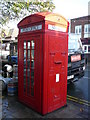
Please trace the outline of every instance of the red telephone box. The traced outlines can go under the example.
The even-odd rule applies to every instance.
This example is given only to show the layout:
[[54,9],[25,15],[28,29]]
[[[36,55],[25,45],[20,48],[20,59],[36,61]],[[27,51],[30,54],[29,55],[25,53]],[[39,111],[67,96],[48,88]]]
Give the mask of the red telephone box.
[[67,89],[67,73],[68,53],[68,27],[69,25],[67,20],[63,17],[57,14],[53,13],[46,12],[42,12],[40,13],[34,14],[27,17],[20,21],[18,25],[19,30],[18,41],[18,96],[20,101],[26,104],[38,112],[44,115],[45,114],[53,111],[65,105],[66,105]]

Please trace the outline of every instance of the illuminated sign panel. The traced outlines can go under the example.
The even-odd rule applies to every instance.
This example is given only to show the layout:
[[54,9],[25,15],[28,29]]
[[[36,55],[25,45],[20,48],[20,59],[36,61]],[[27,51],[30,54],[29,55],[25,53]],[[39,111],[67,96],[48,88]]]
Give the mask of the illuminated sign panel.
[[58,31],[66,32],[66,28],[64,27],[63,27],[52,25],[49,24],[48,27],[49,30],[53,30]]
[[34,31],[39,30],[43,29],[42,28],[42,25],[35,25],[37,26],[33,26],[25,28],[21,28],[20,31],[21,33],[26,32]]

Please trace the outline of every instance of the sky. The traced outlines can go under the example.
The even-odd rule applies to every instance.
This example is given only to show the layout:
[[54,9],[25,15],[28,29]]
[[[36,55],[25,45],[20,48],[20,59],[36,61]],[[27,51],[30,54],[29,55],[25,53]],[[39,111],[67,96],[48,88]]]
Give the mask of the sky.
[[56,13],[58,13],[65,17],[66,19],[70,19],[80,17],[89,15],[88,14],[88,3],[90,0],[53,0],[56,7],[54,11]]
[[[56,7],[54,11],[53,12],[60,14],[66,18],[67,20],[71,20],[69,19],[80,17],[89,15],[88,14],[88,3],[90,0],[53,0],[54,3]],[[10,25],[10,28],[17,27],[16,23],[17,25],[17,21],[15,22],[16,21],[12,22],[12,26],[10,21],[9,27]]]

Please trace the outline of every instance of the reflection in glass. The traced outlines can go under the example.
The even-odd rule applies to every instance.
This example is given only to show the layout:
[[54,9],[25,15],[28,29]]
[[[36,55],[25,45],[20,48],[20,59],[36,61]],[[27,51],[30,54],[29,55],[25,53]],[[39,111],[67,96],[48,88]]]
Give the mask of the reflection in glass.
[[32,49],[34,49],[35,44],[33,40],[31,42]]
[[30,40],[28,43],[28,49],[30,49]]
[[30,69],[30,59],[28,59],[27,62],[27,68]]
[[34,68],[34,60],[31,60],[31,68]]
[[28,50],[28,58],[30,58],[30,50]]
[[25,85],[26,78],[25,73],[24,76],[24,83]]
[[24,68],[24,76],[26,76],[26,68]]
[[34,80],[35,79],[31,78],[31,95],[34,96]]
[[31,59],[34,59],[34,50],[31,50]]
[[24,49],[26,49],[26,41],[24,41]]
[[30,77],[27,77],[27,94],[30,95]]
[[30,69],[27,69],[27,75],[30,79]]
[[[27,68],[26,67],[26,59],[24,59],[24,68]],[[26,69],[24,69],[24,70],[25,70]]]
[[34,86],[34,80],[35,79],[31,78],[31,86]]
[[24,50],[24,58],[26,58],[26,50]]
[[24,77],[24,92],[26,92],[26,72],[25,70]]
[[28,77],[27,80],[28,84],[27,84],[30,88],[30,77]]
[[24,81],[24,87],[23,85],[24,89],[24,93],[28,95],[29,96],[30,95],[34,96],[34,87],[35,81],[34,80],[34,76],[35,72],[34,74],[35,68],[35,63],[34,59],[36,58],[34,58],[35,52],[34,54],[35,50],[35,45],[34,40],[30,40],[32,41],[26,41],[28,42],[24,41],[24,60],[23,58],[24,62],[24,72],[23,79],[24,77],[23,83]]
[[34,69],[31,69],[31,78],[34,78]]

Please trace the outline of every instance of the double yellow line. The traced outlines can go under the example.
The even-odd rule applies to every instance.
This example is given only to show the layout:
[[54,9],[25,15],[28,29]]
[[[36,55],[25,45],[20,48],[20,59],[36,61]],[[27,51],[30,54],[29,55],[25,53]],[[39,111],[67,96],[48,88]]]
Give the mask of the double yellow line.
[[85,100],[81,99],[68,95],[67,96],[67,100],[72,100],[70,101],[76,102],[80,104],[82,104],[90,107],[90,102],[89,102]]
[[[67,100],[70,100],[77,103],[85,105],[90,107],[90,102],[87,101],[82,99],[77,98],[73,96],[67,95]],[[5,96],[0,96],[0,99],[3,99],[4,97]]]

